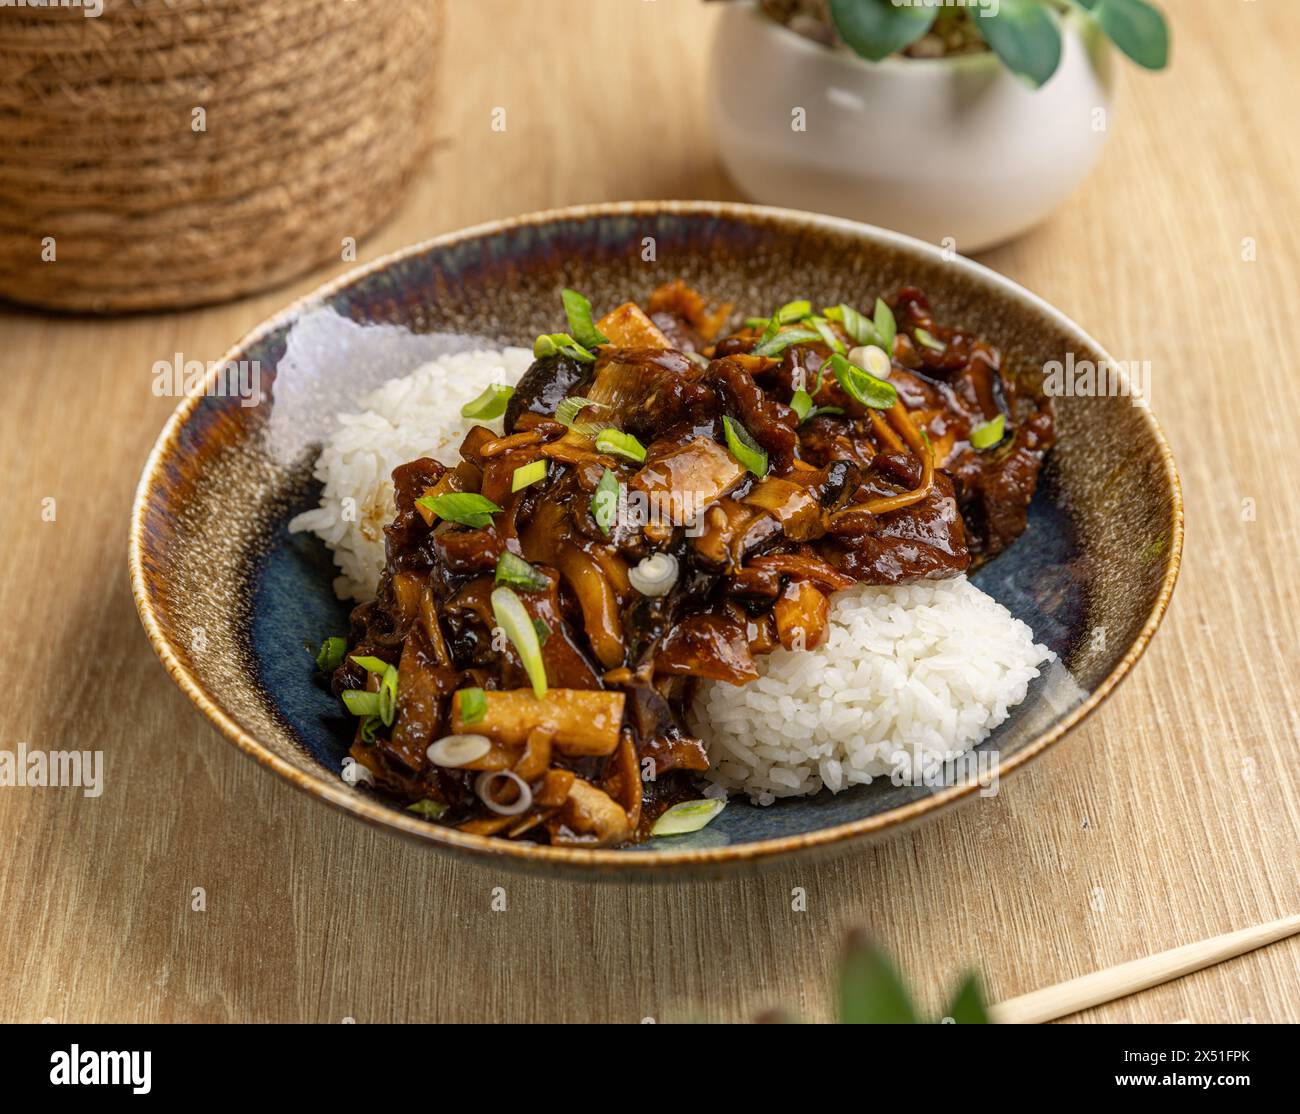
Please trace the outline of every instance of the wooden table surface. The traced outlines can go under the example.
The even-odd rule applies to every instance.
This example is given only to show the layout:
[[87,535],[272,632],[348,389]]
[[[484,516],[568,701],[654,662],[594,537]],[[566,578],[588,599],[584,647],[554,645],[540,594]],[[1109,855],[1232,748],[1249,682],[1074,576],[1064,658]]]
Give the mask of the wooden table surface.
[[[1297,856],[1300,804],[1297,556],[1300,478],[1291,351],[1300,308],[1300,145],[1297,132],[1299,5],[1292,0],[1164,0],[1176,33],[1173,70],[1155,77],[1125,68],[1121,105],[1100,171],[1049,224],[982,259],[1059,306],[1122,358],[1152,361],[1154,406],[1182,468],[1188,527],[1182,577],[1162,631],[1123,688],[1063,745],[1003,785],[1001,794],[871,850],[727,883],[641,889],[528,880],[454,862],[364,826],[295,792],[229,746],[165,676],[141,632],[128,591],[125,556],[129,504],[145,455],[174,403],[151,396],[151,364],[176,352],[206,361],[325,274],[229,306],[107,321],[0,311],[3,576],[0,580],[0,748],[103,749],[106,790],[93,800],[72,789],[1,789],[0,1021],[125,1021],[744,1020],[777,1003],[814,1019],[828,1016],[829,973],[846,930],[861,925],[889,947],[932,1008],[968,962],[981,966],[995,999],[1300,910]],[[714,157],[700,90],[714,7],[687,0],[453,1],[442,98],[431,118],[443,142],[399,215],[361,246],[361,260],[446,230],[523,211],[609,198],[735,198]],[[1080,1016],[1085,1021],[1300,1021],[1300,937]],[[492,107],[508,107],[507,132],[490,129]],[[493,912],[494,887],[506,888],[507,909]],[[794,888],[806,890],[807,911],[792,911]]]

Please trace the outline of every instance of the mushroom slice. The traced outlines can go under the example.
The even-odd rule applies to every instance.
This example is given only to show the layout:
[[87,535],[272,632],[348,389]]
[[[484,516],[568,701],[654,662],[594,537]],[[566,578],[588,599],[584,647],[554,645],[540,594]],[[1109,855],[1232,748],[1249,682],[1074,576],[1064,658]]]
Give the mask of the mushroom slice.
[[554,843],[596,844],[606,846],[624,841],[632,834],[625,810],[606,793],[580,778],[575,778],[564,805],[552,825],[552,839]]
[[605,756],[613,753],[618,744],[625,696],[621,693],[589,690],[552,689],[540,700],[528,689],[484,692],[486,709],[482,717],[468,724],[462,717],[459,691],[452,699],[452,733],[483,733],[507,748],[527,745],[530,734],[541,727],[552,732],[554,748],[568,756]]

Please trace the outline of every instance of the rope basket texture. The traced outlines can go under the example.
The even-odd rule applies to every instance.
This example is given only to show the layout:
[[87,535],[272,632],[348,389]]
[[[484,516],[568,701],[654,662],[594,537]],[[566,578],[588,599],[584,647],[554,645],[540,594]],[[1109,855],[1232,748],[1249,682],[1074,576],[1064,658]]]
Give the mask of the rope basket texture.
[[0,6],[0,297],[44,307],[94,312],[172,308],[225,300],[275,285],[343,255],[345,237],[360,238],[392,210],[431,150],[434,82],[443,0],[80,0],[44,0],[44,6]]

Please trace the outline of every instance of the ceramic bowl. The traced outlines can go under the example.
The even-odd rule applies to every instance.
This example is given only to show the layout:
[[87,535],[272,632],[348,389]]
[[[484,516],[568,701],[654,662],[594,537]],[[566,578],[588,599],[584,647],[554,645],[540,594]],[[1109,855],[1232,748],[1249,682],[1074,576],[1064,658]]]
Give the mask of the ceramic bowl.
[[891,58],[872,64],[845,50],[829,50],[765,16],[752,4],[729,4],[719,21],[707,78],[715,138],[725,168],[745,194],[758,202],[818,210],[893,228],[968,254],[1018,235],[1044,219],[1083,181],[1098,159],[1109,132],[1113,96],[1112,51],[1105,37],[1086,18],[1064,18],[1062,61],[1056,73],[1041,89],[1033,90],[987,53],[932,60]]
[[[742,310],[768,308],[796,297],[870,304],[876,294],[911,282],[929,293],[940,320],[962,323],[996,342],[1017,374],[1036,375],[1053,360],[1106,360],[1104,349],[1060,313],[1006,279],[972,262],[899,235],[821,215],[709,202],[652,202],[593,206],[525,216],[451,234],[391,255],[340,279],[262,324],[226,355],[259,371],[262,401],[240,395],[219,366],[166,424],[143,471],[129,532],[132,587],[144,628],[168,673],[223,734],[264,766],[324,802],[437,849],[542,872],[668,880],[778,860],[795,853],[843,851],[980,791],[978,786],[896,787],[886,781],[761,808],[735,800],[707,829],[626,849],[560,848],[474,836],[432,824],[339,777],[351,732],[332,697],[313,683],[311,654],[324,636],[346,630],[347,607],[334,598],[330,555],[314,537],[286,531],[291,515],[315,505],[314,450],[336,413],[385,377],[405,374],[437,350],[475,342],[524,343],[557,326],[560,288],[571,284],[601,305],[643,296],[677,276]],[[982,746],[1004,777],[1052,745],[1097,706],[1134,665],[1161,619],[1174,584],[1182,541],[1181,499],[1173,460],[1151,413],[1130,398],[1112,395],[1058,398],[1059,444],[1050,457],[1023,538],[973,577],[1059,655],[1008,720]]]

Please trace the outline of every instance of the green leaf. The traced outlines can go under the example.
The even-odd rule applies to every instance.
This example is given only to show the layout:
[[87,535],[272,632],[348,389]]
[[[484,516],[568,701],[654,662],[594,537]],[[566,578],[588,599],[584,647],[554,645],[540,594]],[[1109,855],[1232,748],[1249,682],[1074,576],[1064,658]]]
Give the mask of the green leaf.
[[851,940],[840,969],[838,1005],[838,1019],[840,1024],[917,1024],[918,1019],[905,989],[885,955],[871,943],[861,939]]
[[991,1019],[988,1014],[978,975],[972,971],[964,979],[947,1012],[947,1016],[952,1018],[956,1024],[992,1024]]
[[1009,69],[1035,87],[1039,87],[1052,77],[1059,65],[1062,51],[1062,40],[1059,25],[1047,7],[1034,0],[1001,0],[997,10],[984,10],[973,22],[989,46]]
[[1150,70],[1161,70],[1167,66],[1169,57],[1169,34],[1167,25],[1162,13],[1144,0],[1093,0],[1085,5],[1105,33],[1123,53],[1140,66]]
[[889,0],[830,0],[830,9],[833,23],[841,38],[859,55],[872,61],[879,61],[902,50],[925,34],[935,20],[935,9],[921,6],[897,6]]

